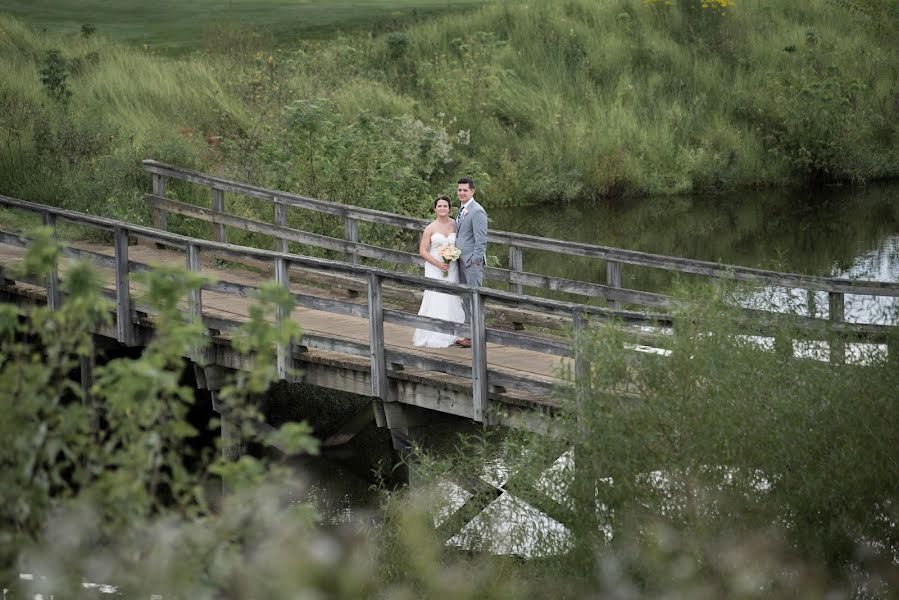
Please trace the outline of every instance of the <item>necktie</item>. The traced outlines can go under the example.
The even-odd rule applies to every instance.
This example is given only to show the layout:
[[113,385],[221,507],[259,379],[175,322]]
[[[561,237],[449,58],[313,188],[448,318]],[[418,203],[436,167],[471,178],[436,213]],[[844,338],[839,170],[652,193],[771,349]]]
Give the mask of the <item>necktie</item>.
[[464,217],[465,212],[465,208],[461,207],[460,208],[459,212],[456,218],[456,222],[458,226],[462,221]]

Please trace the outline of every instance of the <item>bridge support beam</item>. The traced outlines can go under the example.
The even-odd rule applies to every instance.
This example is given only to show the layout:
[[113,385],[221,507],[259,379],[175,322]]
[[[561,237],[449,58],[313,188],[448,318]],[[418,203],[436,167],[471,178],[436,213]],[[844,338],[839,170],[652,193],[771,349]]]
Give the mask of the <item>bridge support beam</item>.
[[401,404],[397,402],[382,402],[382,406],[385,423],[390,432],[392,446],[399,455],[405,469],[405,473],[401,473],[398,478],[411,486],[414,484],[415,460],[413,451],[416,445],[422,445],[429,426],[446,421],[449,417],[444,414],[414,406]]
[[241,452],[241,444],[238,424],[231,418],[226,407],[222,405],[219,399],[219,393],[224,385],[226,376],[226,369],[220,366],[214,365],[200,368],[195,365],[198,387],[204,387],[210,391],[212,402],[212,407],[215,413],[219,415],[221,426],[221,441],[222,457],[227,461],[234,461],[240,458]]

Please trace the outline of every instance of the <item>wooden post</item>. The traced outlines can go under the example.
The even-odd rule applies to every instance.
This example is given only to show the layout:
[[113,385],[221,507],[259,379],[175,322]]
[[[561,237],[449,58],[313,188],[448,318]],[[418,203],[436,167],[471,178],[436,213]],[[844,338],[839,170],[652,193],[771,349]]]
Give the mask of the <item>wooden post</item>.
[[383,294],[381,284],[381,277],[375,273],[369,273],[368,280],[369,333],[372,395],[373,396],[389,402],[384,341],[383,312]]
[[115,274],[116,284],[116,316],[117,340],[128,347],[134,344],[134,332],[131,319],[131,301],[130,297],[128,231],[120,226],[115,226],[114,237],[116,268]]
[[810,318],[815,318],[817,311],[817,302],[815,292],[814,290],[806,290],[807,302],[807,313]]
[[[224,190],[213,187],[212,190],[212,209],[217,212],[225,212],[224,201]],[[222,224],[213,224],[213,237],[216,242],[226,243],[226,239],[225,226]]]
[[[591,431],[587,416],[590,387],[590,369],[585,346],[587,342],[586,335],[586,316],[580,309],[573,309],[572,314],[572,343],[574,351],[574,374],[576,421],[577,434],[573,446],[574,470],[574,481],[571,489],[573,494],[574,506],[577,513],[584,516],[591,525],[588,531],[596,531],[596,497],[597,483],[591,461],[588,442],[591,435],[595,435],[595,431]],[[575,543],[592,543],[590,536],[584,541],[578,534],[575,538]]]
[[[273,197],[274,207],[274,224],[284,227],[287,227],[287,206],[284,204],[278,201],[277,197]],[[276,251],[284,253],[288,253],[288,241],[283,238],[277,238]]]
[[[48,307],[52,310],[56,310],[60,307],[61,301],[61,296],[58,269],[58,255],[52,266],[49,274],[46,279],[47,299]],[[43,221],[44,225],[52,229],[54,242],[55,242],[57,237],[56,230],[56,216],[48,212],[43,212]]]
[[471,291],[470,312],[472,335],[472,381],[473,403],[473,417],[475,421],[490,424],[488,397],[486,333],[484,303],[483,298],[477,289]]
[[[276,350],[276,362],[279,379],[285,380],[289,380],[289,368],[292,360],[291,351],[292,342],[288,342],[287,344],[279,343]],[[278,257],[275,261],[275,274],[277,283],[285,288],[289,290],[289,267],[286,259]],[[285,322],[290,318],[290,314],[286,309],[279,307],[276,314],[276,324],[279,334],[283,331]]]
[[[354,218],[346,217],[344,227],[345,240],[355,243],[358,243],[358,221]],[[357,264],[357,254],[354,248],[347,255],[347,260],[352,264]]]
[[[197,289],[188,291],[188,309],[195,320],[202,324],[203,322],[202,289]],[[200,248],[194,244],[189,243],[187,247],[187,267],[189,271],[200,274],[201,270]],[[194,360],[199,363],[204,365],[208,362],[206,352],[205,342],[203,347],[197,349],[194,355]]]
[[[620,263],[616,261],[607,261],[607,285],[616,288],[621,288],[621,276]],[[610,300],[608,303],[611,308],[616,309],[620,308],[621,304],[619,300]]]
[[80,367],[80,381],[83,393],[82,404],[88,408],[92,407],[92,397],[90,391],[93,384],[94,352],[92,347],[89,355],[83,355],[79,357]]
[[572,337],[574,353],[574,381],[576,396],[576,415],[578,431],[582,436],[587,435],[583,419],[585,409],[587,402],[590,385],[589,379],[590,375],[588,359],[585,348],[586,340],[586,316],[580,309],[574,309],[572,313],[573,333]]
[[[152,187],[153,195],[165,198],[166,196],[166,179],[163,175],[153,174],[152,177]],[[154,211],[154,226],[158,229],[165,231],[167,230],[167,212],[161,209],[157,208]]]
[[[836,323],[840,323],[844,322],[845,316],[845,303],[844,294],[839,292],[829,292],[829,317],[832,322]],[[834,338],[830,344],[830,362],[833,364],[843,364],[845,361],[845,341],[842,339],[841,334],[833,333]]]
[[[523,269],[523,260],[522,251],[519,247],[510,245],[508,249],[509,263],[509,270],[513,273],[520,273]],[[511,291],[519,294],[523,294],[523,286],[519,283],[511,283],[510,287]]]

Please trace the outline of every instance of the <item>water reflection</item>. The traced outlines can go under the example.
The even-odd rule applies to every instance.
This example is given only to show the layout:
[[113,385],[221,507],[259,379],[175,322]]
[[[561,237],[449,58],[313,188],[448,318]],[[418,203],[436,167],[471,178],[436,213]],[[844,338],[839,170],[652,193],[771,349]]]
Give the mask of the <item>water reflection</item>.
[[[725,196],[628,199],[588,206],[568,204],[517,209],[491,209],[491,226],[497,229],[649,252],[801,274],[899,282],[899,183],[859,189],[840,188],[817,192],[792,193],[781,191],[738,193]],[[549,253],[524,251],[525,270],[604,284],[606,267],[603,261],[568,257],[563,261]],[[883,323],[899,309],[895,298],[846,295],[846,321]],[[622,286],[661,293],[671,289],[678,277],[665,271],[622,265]],[[813,307],[803,293],[801,298],[788,297],[794,292],[784,291],[783,305],[825,316],[828,303],[826,294],[816,295]],[[505,260],[503,248],[492,247],[490,251]],[[762,294],[766,301],[777,291],[765,290]],[[694,279],[692,275],[680,275],[683,280]]]
[[298,502],[308,502],[314,506],[319,516],[321,524],[328,526],[337,526],[364,523],[378,509],[378,496],[371,482],[355,473],[342,463],[320,456],[301,456],[291,460],[291,465],[303,483],[301,496],[293,499]]

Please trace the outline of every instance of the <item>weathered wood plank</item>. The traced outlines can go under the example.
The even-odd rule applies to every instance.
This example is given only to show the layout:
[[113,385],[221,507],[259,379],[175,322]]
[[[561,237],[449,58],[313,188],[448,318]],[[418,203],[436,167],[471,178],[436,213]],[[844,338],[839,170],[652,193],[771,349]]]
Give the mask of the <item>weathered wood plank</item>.
[[[621,263],[617,261],[607,261],[607,283],[610,288],[621,289]],[[606,296],[610,301],[609,305],[613,308],[620,308],[621,303],[619,299]]]
[[391,309],[383,309],[383,317],[385,323],[392,323],[412,328],[426,329],[430,331],[454,335],[458,337],[471,337],[471,327],[463,323],[457,323],[426,316],[419,315]]
[[[61,297],[58,267],[58,258],[52,266],[49,274],[46,279],[47,299],[48,307],[52,310],[56,310],[60,308]],[[57,235],[56,228],[56,216],[46,211],[43,214],[43,220],[44,226],[51,228],[54,241]]]
[[[661,294],[626,289],[620,287],[620,279],[618,286],[613,286],[573,280],[540,274],[521,272],[510,272],[509,278],[513,283],[522,284],[552,291],[557,291],[576,294],[594,298],[602,298],[612,301],[612,308],[618,308],[621,303],[637,304],[650,307],[671,308],[676,302],[671,298]],[[500,269],[490,269],[491,273]],[[492,277],[496,279],[501,277]]]
[[[218,212],[225,212],[225,204],[224,200],[225,192],[221,188],[212,187],[212,210]],[[213,239],[218,242],[223,243],[227,241],[225,227],[223,224],[213,224]]]
[[130,291],[129,237],[127,229],[123,227],[117,227],[114,233],[116,313],[116,322],[117,340],[127,346],[133,345],[135,337],[131,317],[132,305]]
[[385,401],[389,401],[386,359],[385,358],[384,340],[383,301],[380,276],[374,273],[370,273],[368,291],[370,356],[371,364],[372,396]]
[[250,232],[268,235],[283,242],[292,241],[346,254],[353,252],[360,256],[403,264],[420,265],[422,261],[418,255],[349,241],[317,234],[308,233],[286,227],[212,211],[205,208],[170,200],[160,198],[147,194],[144,199],[151,206],[164,209],[172,213],[239,228]]
[[[358,222],[355,218],[346,217],[344,225],[344,236],[346,240],[354,244],[359,241],[358,234]],[[357,254],[353,246],[347,256],[348,261],[352,264],[357,264],[358,261]]]
[[487,349],[486,328],[484,318],[483,298],[478,290],[474,289],[470,293],[471,342],[472,358],[472,383],[473,409],[474,421],[490,424],[490,419],[488,397]]
[[[152,189],[155,196],[166,198],[166,178],[163,174],[154,173],[152,176]],[[165,231],[167,230],[167,212],[157,207],[154,211],[154,226],[158,229]]]
[[[278,375],[281,380],[288,380],[292,361],[292,352],[291,348],[292,342],[290,341],[284,343],[278,343],[276,350],[276,360]],[[277,258],[274,267],[276,281],[279,285],[289,290],[290,283],[289,279],[288,262],[283,258]],[[285,323],[291,318],[290,311],[278,305],[276,312],[276,325],[279,335],[283,335],[285,328]]]
[[510,280],[513,282],[511,290],[518,294],[523,294],[523,285],[520,283],[514,283],[517,281],[515,276],[523,271],[523,258],[521,248],[513,245],[510,245],[508,249],[509,269],[511,271]]
[[[569,304],[523,297],[512,293],[483,289],[482,294],[490,299],[505,302],[517,309],[530,310],[560,319],[570,308]],[[6,200],[4,196],[3,203],[34,212],[50,211],[62,218],[78,223],[91,225],[103,229],[117,226],[115,221],[47,207],[13,199]],[[196,240],[191,240],[199,247],[208,248],[218,253],[228,253],[261,259],[271,257],[278,253]],[[302,259],[290,257],[291,261],[309,268],[326,269],[349,275],[358,272],[360,275],[369,272],[372,268],[360,268],[320,259]],[[142,227],[128,225],[134,236],[169,244],[176,247],[186,247],[187,238]],[[876,330],[876,326],[865,326],[857,324],[841,324],[831,330],[845,335],[873,335],[880,339],[886,330]],[[633,322],[670,321],[670,317],[657,317],[643,313],[629,313],[625,311],[612,311],[603,315]],[[420,277],[392,273],[375,269],[387,280],[417,286],[423,285]],[[464,286],[456,286],[444,283],[444,290],[456,292],[464,290]],[[593,315],[602,315],[593,307],[587,307],[586,311]],[[429,287],[440,289],[442,285],[426,282]],[[814,332],[815,323],[808,322],[809,332]]]
[[[635,251],[508,232],[489,231],[488,242],[572,256],[579,256],[666,270],[776,286],[873,295],[899,296],[899,286],[884,282],[872,282],[784,273],[691,259],[680,258]],[[235,192],[266,199],[276,194],[287,203],[329,214],[420,231],[426,225],[426,221],[373,210],[347,206],[273,191],[233,182],[153,161],[144,161],[144,167],[148,172],[173,177],[207,186],[217,185]]]
[[[203,312],[202,288],[192,289],[188,291],[188,311],[196,321],[202,322]],[[191,272],[200,275],[202,267],[200,253],[200,249],[194,244],[188,244],[186,256],[187,269]],[[196,349],[193,354],[193,360],[201,365],[205,365],[208,361],[205,341],[202,346]]]
[[[274,223],[280,227],[287,228],[287,206],[277,200],[277,196],[274,200]],[[288,253],[288,240],[282,237],[278,236],[276,238],[276,250],[283,253]]]

